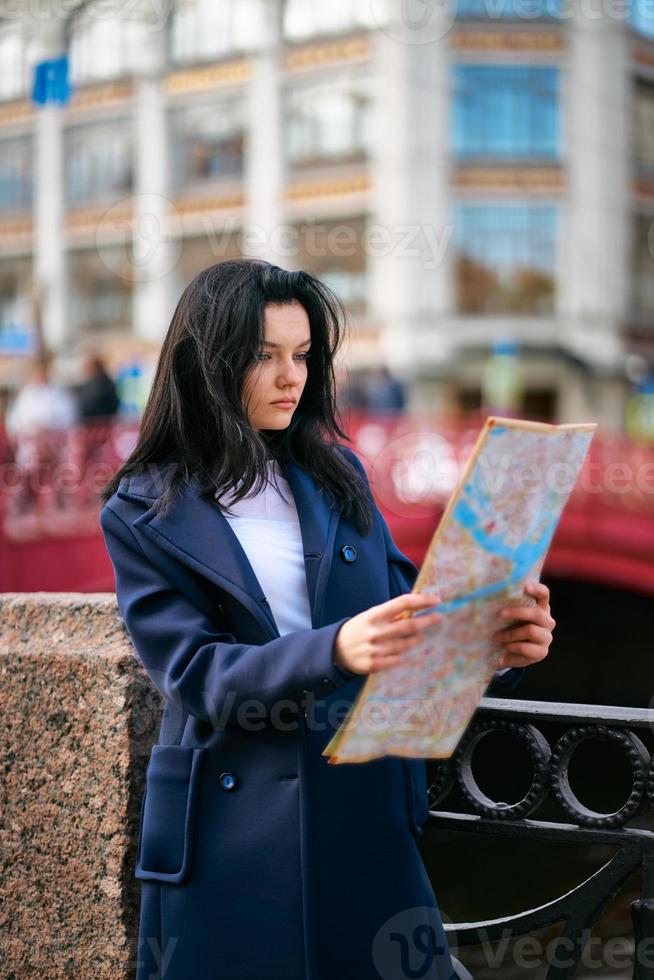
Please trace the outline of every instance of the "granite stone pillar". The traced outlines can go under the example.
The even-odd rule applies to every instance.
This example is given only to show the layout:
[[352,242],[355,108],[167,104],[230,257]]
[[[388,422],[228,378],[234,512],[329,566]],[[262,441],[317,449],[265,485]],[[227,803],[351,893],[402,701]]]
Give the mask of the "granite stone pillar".
[[113,594],[7,593],[0,595],[0,755],[2,771],[0,834],[0,874],[3,902],[0,906],[0,971],[4,978],[92,978],[96,980],[126,980],[135,974],[140,884],[133,876],[145,768],[158,731],[163,702],[140,664],[123,624]]

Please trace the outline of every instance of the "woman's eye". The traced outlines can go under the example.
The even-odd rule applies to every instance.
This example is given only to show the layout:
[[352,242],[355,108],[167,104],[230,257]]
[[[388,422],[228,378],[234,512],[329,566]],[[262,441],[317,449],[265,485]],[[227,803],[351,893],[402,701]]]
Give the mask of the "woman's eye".
[[[269,353],[263,351],[255,352],[254,359],[260,361],[271,358]],[[310,355],[310,352],[305,352],[294,356],[301,361],[305,361],[309,359]]]

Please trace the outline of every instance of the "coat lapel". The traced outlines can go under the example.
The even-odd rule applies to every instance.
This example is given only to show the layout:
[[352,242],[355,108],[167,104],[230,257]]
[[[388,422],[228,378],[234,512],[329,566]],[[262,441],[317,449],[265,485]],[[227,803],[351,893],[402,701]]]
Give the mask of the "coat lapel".
[[[158,546],[235,597],[273,638],[280,635],[261,586],[238,538],[216,503],[202,500],[197,482],[193,480],[165,515],[156,514],[152,505],[134,521],[133,527]],[[327,501],[325,495],[309,474],[296,464],[283,462],[282,469],[294,496],[301,530],[308,594],[314,629],[319,625],[325,590],[331,564],[333,546],[339,514]],[[135,475],[118,488],[119,496],[153,504],[160,492],[160,474]]]
[[332,562],[334,541],[338,523],[338,511],[330,505],[324,492],[308,473],[295,463],[282,462],[281,466],[293,494],[297,509],[303,544],[305,569],[309,599],[312,615],[312,627],[316,628],[322,625],[322,611],[326,586]]

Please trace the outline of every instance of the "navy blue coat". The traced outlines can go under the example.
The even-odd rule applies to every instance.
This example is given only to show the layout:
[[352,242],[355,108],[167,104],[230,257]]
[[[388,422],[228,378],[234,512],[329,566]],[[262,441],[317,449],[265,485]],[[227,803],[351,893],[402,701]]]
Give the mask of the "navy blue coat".
[[[216,504],[202,499],[194,481],[166,515],[156,515],[153,505],[160,491],[159,470],[124,480],[100,513],[101,525],[115,574],[118,606],[139,658],[165,701],[158,742],[151,752],[142,804],[136,875],[142,881],[137,979],[163,974],[166,980],[373,980],[405,976],[408,962],[424,980],[451,980],[452,968],[434,894],[416,843],[428,813],[425,761],[388,757],[366,763],[330,765],[321,753],[365,679],[332,663],[335,637],[345,619],[411,589],[418,570],[397,548],[376,505],[373,528],[365,537],[336,512],[307,472],[295,464],[282,464],[293,493],[301,527],[313,629],[280,636],[262,589],[234,532]],[[345,561],[340,552],[346,544],[356,548],[356,561]],[[345,454],[366,478],[361,463],[348,448]],[[428,970],[430,942],[437,954]]]

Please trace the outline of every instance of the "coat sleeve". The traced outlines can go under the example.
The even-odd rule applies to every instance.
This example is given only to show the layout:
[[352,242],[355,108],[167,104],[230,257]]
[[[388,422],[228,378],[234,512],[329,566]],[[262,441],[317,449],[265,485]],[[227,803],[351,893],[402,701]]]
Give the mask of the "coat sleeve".
[[[411,591],[418,575],[419,571],[416,565],[400,551],[393,539],[389,528],[374,499],[365,468],[354,452],[348,447],[341,447],[352,464],[357,468],[363,479],[373,506],[375,517],[381,524],[384,534],[389,572],[390,598]],[[522,678],[525,668],[509,668],[496,672],[491,681],[488,690],[488,694],[500,696],[503,691],[515,688]]]
[[275,711],[297,699],[302,689],[326,692],[347,682],[332,660],[337,632],[349,616],[321,628],[293,632],[260,645],[237,643],[233,634],[217,632],[213,623],[160,573],[143,552],[130,528],[111,507],[105,505],[100,513],[100,522],[115,575],[117,603],[128,633],[149,677],[163,696],[177,704],[185,711],[217,727],[237,724],[239,707],[245,703],[261,705],[264,712]]

